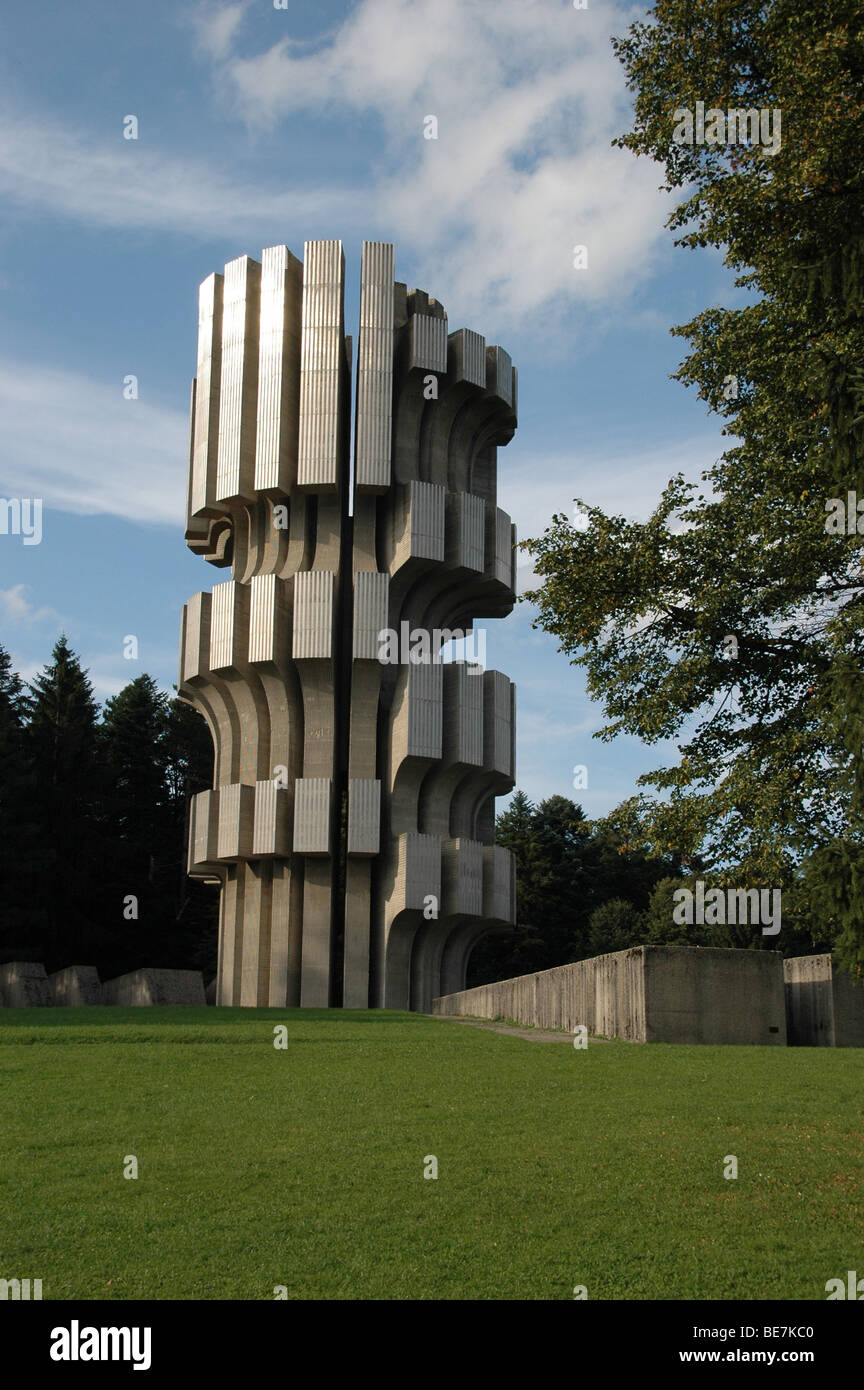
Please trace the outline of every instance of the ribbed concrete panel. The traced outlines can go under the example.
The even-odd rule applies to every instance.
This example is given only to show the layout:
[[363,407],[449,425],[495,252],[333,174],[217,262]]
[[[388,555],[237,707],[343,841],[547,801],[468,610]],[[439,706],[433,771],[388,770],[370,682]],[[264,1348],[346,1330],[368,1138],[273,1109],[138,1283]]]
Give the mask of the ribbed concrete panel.
[[502,846],[483,846],[483,916],[502,921],[512,923],[516,921],[515,902],[515,860],[511,852]]
[[253,857],[264,856],[286,856],[290,854],[291,848],[287,825],[287,795],[285,790],[277,787],[273,779],[255,784],[253,841],[252,850]]
[[389,575],[370,571],[357,571],[354,577],[353,640],[353,659],[358,660],[378,660],[380,651],[379,634],[388,627]]
[[441,840],[438,836],[411,833],[399,837],[399,854],[395,888],[393,899],[399,908],[422,910],[427,897],[434,896],[440,905],[441,895]]
[[189,494],[190,513],[194,515],[213,505],[216,490],[222,322],[223,275],[212,274],[199,287],[198,351],[191,475]]
[[445,373],[447,369],[448,327],[446,318],[434,317],[416,313],[409,319],[409,367],[439,374]]
[[213,863],[218,857],[218,817],[219,793],[214,789],[195,794],[190,802],[189,856],[188,863],[190,873],[195,867]]
[[443,744],[445,760],[449,763],[457,762],[477,766],[483,765],[483,680],[477,675],[471,675],[466,663],[444,665],[444,740]]
[[514,413],[518,411],[518,368],[514,366],[512,370],[512,393],[511,402]]
[[284,246],[275,246],[262,251],[256,450],[254,484],[256,490],[277,490],[287,494],[296,480],[300,375],[300,320],[302,297],[302,263]]
[[236,860],[251,857],[255,790],[253,786],[242,784],[232,784],[219,788],[218,831],[218,860]]
[[297,778],[295,785],[293,848],[295,853],[318,855],[327,855],[330,851],[331,780],[327,778]]
[[215,671],[236,665],[238,660],[242,660],[245,654],[235,653],[236,621],[236,612],[238,601],[238,585],[232,580],[214,586],[212,596],[212,607],[210,637],[210,669]]
[[508,587],[512,587],[514,567],[513,534],[511,519],[508,514],[498,507],[493,512],[490,506],[487,513],[487,573],[498,582]]
[[391,449],[393,378],[394,296],[394,248],[392,244],[365,241],[362,248],[360,320],[358,350],[355,486],[358,492],[387,490],[391,481]]
[[344,259],[340,241],[314,241],[305,243],[303,284],[298,465],[298,485],[335,491],[339,480],[339,456],[342,410],[342,368],[344,353]]
[[484,873],[483,846],[480,842],[464,838],[442,840],[442,915],[461,914],[479,916],[483,915],[483,883]]
[[218,453],[216,499],[253,498],[258,376],[258,332],[261,265],[243,255],[225,266]]
[[410,542],[412,556],[443,561],[445,552],[445,509],[446,491],[441,485],[412,481],[409,486]]
[[456,381],[469,383],[485,389],[487,377],[486,372],[486,348],[485,339],[482,335],[467,329],[460,329],[448,339],[453,352],[453,360],[454,376]]
[[467,493],[447,494],[447,511],[449,528],[447,558],[452,565],[480,572],[484,572],[486,505],[483,498]]
[[189,599],[184,609],[181,655],[180,684],[193,679],[202,677],[210,671],[209,651],[212,597],[210,593],[200,592]]
[[430,663],[425,665],[409,666],[407,674],[408,728],[407,755],[440,759],[442,752],[443,716],[443,665]]
[[349,783],[348,812],[348,839],[347,850],[349,854],[373,856],[379,854],[380,844],[381,792],[381,780],[362,778],[350,778]]
[[503,673],[496,671],[486,671],[482,677],[484,692],[484,766],[508,777],[513,777],[513,704],[511,683]]
[[334,587],[334,574],[325,570],[317,571],[303,571],[294,576],[293,655],[295,659],[328,659],[332,654]]
[[255,1007],[258,1002],[259,962],[262,915],[265,897],[260,864],[245,863],[240,871],[243,877],[243,929],[241,955],[240,988],[240,1005],[244,1007]]
[[277,585],[284,582],[277,579],[274,573],[253,576],[250,586],[249,662],[273,662],[276,658],[276,613]]
[[502,348],[498,346],[492,346],[486,349],[487,371],[487,390],[493,395],[497,397],[510,406],[513,402],[513,368],[511,356]]

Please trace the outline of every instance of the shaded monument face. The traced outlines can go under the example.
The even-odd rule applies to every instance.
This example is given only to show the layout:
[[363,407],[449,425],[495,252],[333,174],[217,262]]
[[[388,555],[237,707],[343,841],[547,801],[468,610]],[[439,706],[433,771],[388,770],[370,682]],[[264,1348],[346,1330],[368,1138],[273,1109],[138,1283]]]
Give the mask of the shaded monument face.
[[434,997],[464,989],[467,959],[479,936],[514,922],[515,880],[511,854],[494,843],[494,797],[512,789],[514,774],[514,689],[507,677],[476,662],[442,663],[439,648],[479,618],[506,616],[515,600],[515,529],[496,503],[496,449],[511,440],[516,424],[516,373],[506,352],[468,329],[449,332],[444,308],[427,294],[394,281],[394,249],[386,243],[363,243],[354,430],[353,514],[349,511],[352,345],[344,330],[344,256],[339,241],[305,244],[303,264],[283,246],[265,249],[260,263],[240,256],[200,286],[198,376],[194,383],[186,542],[213,565],[231,567],[231,579],[189,600],[183,611],[179,690],[207,719],[215,749],[214,788],[195,797],[190,820],[189,873],[221,882],[217,1002],[224,1005],[430,1008]]

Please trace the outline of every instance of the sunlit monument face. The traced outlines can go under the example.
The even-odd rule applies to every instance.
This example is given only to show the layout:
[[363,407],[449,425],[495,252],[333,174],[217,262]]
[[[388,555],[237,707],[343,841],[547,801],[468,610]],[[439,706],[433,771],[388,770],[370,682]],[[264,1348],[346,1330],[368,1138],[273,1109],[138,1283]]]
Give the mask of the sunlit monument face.
[[[434,996],[464,989],[467,958],[480,936],[514,921],[515,885],[511,855],[494,841],[494,797],[512,789],[514,772],[514,689],[506,677],[475,662],[442,662],[439,649],[478,618],[506,616],[515,600],[514,530],[496,503],[496,451],[516,429],[516,373],[507,353],[466,328],[449,334],[444,308],[427,294],[394,281],[394,248],[385,243],[363,243],[356,367],[344,321],[344,258],[339,241],[306,242],[303,264],[282,246],[265,249],[260,263],[240,256],[200,288],[198,372],[192,395],[192,433],[186,538],[191,550],[218,566],[231,566],[231,579],[189,600],[182,617],[180,692],[207,718],[215,748],[214,789],[195,796],[190,816],[189,873],[221,882],[217,1004],[429,1008]],[[352,372],[356,372],[353,496],[349,498]]]

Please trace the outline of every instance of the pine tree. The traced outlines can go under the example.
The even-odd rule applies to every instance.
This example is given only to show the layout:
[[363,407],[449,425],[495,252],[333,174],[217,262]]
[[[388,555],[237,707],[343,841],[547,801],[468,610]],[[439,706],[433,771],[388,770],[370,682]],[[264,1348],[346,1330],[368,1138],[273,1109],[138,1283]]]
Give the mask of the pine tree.
[[98,825],[97,806],[100,787],[96,726],[98,710],[90,682],[64,636],[55,643],[50,664],[33,680],[23,701],[26,717],[24,744],[35,780],[34,792],[40,831],[36,901],[44,935],[46,964],[50,970],[72,963],[88,963],[87,954],[92,945],[94,920],[100,916],[100,887],[104,880],[103,844]]
[[34,779],[26,755],[23,730],[24,690],[20,677],[13,671],[9,654],[0,645],[0,901],[3,905],[0,921],[0,951],[4,957],[41,955],[44,945],[37,905],[34,899],[34,870],[40,839],[34,803]]
[[469,959],[468,984],[479,984],[575,962],[595,953],[590,926],[597,909],[614,898],[626,902],[632,924],[647,905],[652,887],[658,879],[677,870],[669,857],[650,858],[639,848],[632,848],[617,835],[599,824],[586,820],[581,806],[558,794],[534,806],[523,792],[517,790],[508,809],[497,818],[496,842],[511,851],[516,862],[517,892],[517,919],[514,932],[483,937]]

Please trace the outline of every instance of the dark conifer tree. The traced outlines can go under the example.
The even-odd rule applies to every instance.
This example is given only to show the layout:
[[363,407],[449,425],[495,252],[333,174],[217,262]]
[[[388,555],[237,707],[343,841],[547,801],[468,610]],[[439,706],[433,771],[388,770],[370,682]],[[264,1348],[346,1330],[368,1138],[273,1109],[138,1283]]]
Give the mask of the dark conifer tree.
[[34,898],[34,871],[40,839],[34,803],[34,777],[26,756],[23,725],[24,703],[24,687],[20,677],[13,671],[9,654],[0,645],[0,901],[3,907],[0,917],[0,954],[7,959],[23,955],[40,955],[44,945],[38,906]]
[[89,963],[86,958],[100,910],[96,888],[103,873],[103,844],[98,822],[97,809],[101,780],[97,754],[97,707],[90,682],[63,634],[54,645],[52,660],[31,684],[23,702],[26,713],[24,746],[34,778],[34,799],[40,831],[34,906],[41,921],[47,967],[52,970],[71,963]]

